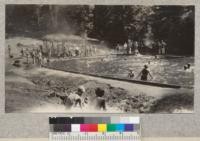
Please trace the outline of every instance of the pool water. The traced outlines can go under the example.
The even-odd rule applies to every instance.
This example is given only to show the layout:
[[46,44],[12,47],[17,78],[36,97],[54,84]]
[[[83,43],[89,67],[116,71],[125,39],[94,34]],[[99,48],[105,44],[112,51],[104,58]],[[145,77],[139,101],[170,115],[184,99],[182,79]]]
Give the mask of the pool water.
[[[84,58],[80,59],[62,60],[57,60],[50,63],[50,67],[53,68],[68,71],[76,71],[91,74],[96,74],[100,75],[120,78],[129,79],[128,76],[129,70],[133,70],[135,77],[131,79],[135,79],[139,80],[140,78],[141,77],[137,77],[140,72],[143,68],[146,63],[148,65],[148,69],[154,78],[147,81],[157,82],[159,83],[172,84],[186,86],[193,86],[194,84],[194,70],[193,72],[194,64],[194,57],[164,57],[157,59],[153,56],[105,56],[107,57],[95,58]],[[183,66],[188,64],[189,62],[192,66],[190,70],[185,71]]]

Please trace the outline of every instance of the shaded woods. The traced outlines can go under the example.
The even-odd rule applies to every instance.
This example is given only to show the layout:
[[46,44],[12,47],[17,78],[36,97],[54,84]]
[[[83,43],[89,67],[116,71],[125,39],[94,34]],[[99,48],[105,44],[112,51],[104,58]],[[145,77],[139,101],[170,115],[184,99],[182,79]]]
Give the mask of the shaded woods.
[[121,6],[107,6],[99,5],[95,6],[79,5],[62,6],[52,5],[6,5],[6,37],[15,36],[33,36],[39,38],[50,33],[61,32],[67,34],[72,34],[79,35],[84,37],[87,36],[92,38],[96,38],[102,41],[105,41],[113,47],[117,44],[124,44],[129,39],[141,42],[147,47],[152,48],[156,42],[156,41],[163,40],[167,43],[167,51],[169,54],[188,55],[194,55],[194,6]]

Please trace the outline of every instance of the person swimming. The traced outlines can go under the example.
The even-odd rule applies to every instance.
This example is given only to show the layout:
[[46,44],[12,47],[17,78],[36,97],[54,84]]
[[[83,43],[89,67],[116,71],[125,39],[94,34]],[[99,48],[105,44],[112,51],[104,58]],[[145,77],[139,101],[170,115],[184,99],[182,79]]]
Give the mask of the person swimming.
[[135,75],[134,74],[133,70],[129,70],[128,77],[130,78],[134,78]]
[[185,64],[184,68],[185,72],[187,70],[187,66]]
[[192,67],[190,63],[189,63],[185,65],[184,66],[184,71],[189,72],[193,72],[194,68]]
[[142,76],[141,77],[140,79],[144,81],[147,81],[148,79],[148,74],[153,80],[153,78],[149,70],[148,71],[148,66],[146,65],[144,65],[144,67],[141,72],[140,72],[138,76]]
[[187,67],[187,69],[190,69],[191,66],[188,62]]

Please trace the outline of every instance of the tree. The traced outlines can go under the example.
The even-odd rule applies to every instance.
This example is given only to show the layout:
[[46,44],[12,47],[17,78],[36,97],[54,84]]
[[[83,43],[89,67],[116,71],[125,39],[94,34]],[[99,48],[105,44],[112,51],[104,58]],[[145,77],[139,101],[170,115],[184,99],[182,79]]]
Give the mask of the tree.
[[177,54],[194,54],[194,7],[192,6],[158,6],[154,7],[155,10],[154,21],[152,25],[153,27],[154,37],[159,40],[165,40],[167,43],[167,47],[168,53]]
[[159,40],[165,40],[167,43],[167,52],[174,54],[194,54],[194,6],[156,6],[126,5],[98,5],[94,6],[86,5],[37,5],[6,5],[6,32],[11,33],[36,35],[60,32],[67,34],[76,34],[85,37],[91,37],[106,41],[113,45],[126,42],[129,39],[143,42],[146,47],[152,48],[153,43]]
[[107,40],[115,44],[117,42],[123,43],[124,42],[129,38],[133,40],[138,40],[143,37],[146,32],[147,32],[148,28],[147,28],[149,23],[148,22],[149,17],[153,14],[153,11],[151,7],[139,6],[96,6],[94,11],[95,19],[94,26],[96,34],[101,38],[105,40]]

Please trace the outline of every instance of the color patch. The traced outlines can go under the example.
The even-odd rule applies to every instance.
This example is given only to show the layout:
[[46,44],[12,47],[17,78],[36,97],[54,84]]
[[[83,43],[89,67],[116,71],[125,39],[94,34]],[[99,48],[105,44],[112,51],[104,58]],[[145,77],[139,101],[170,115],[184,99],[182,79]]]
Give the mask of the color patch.
[[116,124],[107,124],[107,131],[110,132],[114,132],[116,129]]
[[49,125],[50,129],[50,132],[54,132],[54,125],[52,124]]
[[72,124],[71,127],[71,131],[74,132],[80,132],[80,124]]
[[89,131],[87,132],[97,132],[98,130],[98,125],[96,124],[90,124],[89,127]]
[[140,123],[140,118],[138,117],[129,117],[129,122],[127,123],[138,124]]
[[51,118],[50,116],[49,120],[49,124],[70,124],[71,122],[71,118],[69,117],[53,117]]
[[115,126],[117,132],[123,132],[125,129],[125,125],[123,124],[116,124],[116,128]]
[[74,117],[71,119],[71,123],[76,124],[84,124],[84,117]]
[[65,124],[54,124],[54,132],[66,132],[64,131],[65,127]]
[[98,131],[97,128],[97,124],[81,124],[80,127],[80,131],[83,132],[97,132]]
[[107,130],[107,125],[105,124],[98,124],[98,132],[106,132]]
[[131,131],[130,132],[134,131],[134,125],[132,124],[125,124],[125,131],[127,132]]
[[80,131],[83,132],[88,132],[89,128],[89,125],[87,124],[81,124],[80,127]]
[[64,124],[64,131],[67,132],[71,132],[71,124]]

